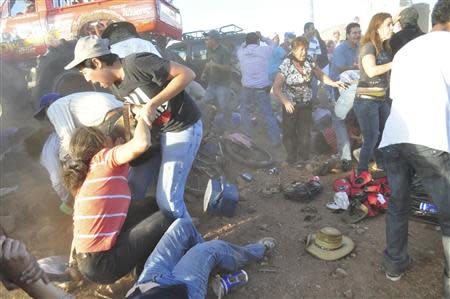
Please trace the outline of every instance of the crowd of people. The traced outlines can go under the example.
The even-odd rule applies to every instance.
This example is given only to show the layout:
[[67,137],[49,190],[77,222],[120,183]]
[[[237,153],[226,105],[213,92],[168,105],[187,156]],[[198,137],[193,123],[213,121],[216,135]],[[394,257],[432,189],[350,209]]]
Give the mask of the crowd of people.
[[[70,254],[70,273],[78,272],[86,279],[99,284],[111,284],[131,272],[137,281],[126,298],[205,298],[209,274],[216,267],[234,272],[252,261],[260,259],[275,247],[275,239],[267,237],[243,247],[219,240],[205,242],[197,231],[184,200],[185,185],[202,139],[202,123],[200,109],[188,90],[196,76],[188,67],[163,58],[151,42],[141,39],[129,23],[113,23],[104,32],[102,38],[89,36],[79,39],[74,50],[74,58],[64,69],[77,69],[87,81],[110,89],[112,93],[80,92],[64,96],[54,93],[43,96],[35,118],[50,121],[54,130],[43,146],[40,162],[48,171],[53,187],[61,200],[61,210],[73,216],[73,239]],[[406,8],[393,18],[389,13],[377,13],[371,19],[363,36],[360,24],[353,22],[346,25],[345,40],[340,40],[340,31],[333,32],[333,40],[323,41],[312,22],[306,23],[301,37],[286,31],[282,44],[278,35],[268,39],[257,32],[248,33],[243,44],[236,50],[243,83],[239,96],[241,120],[240,129],[248,135],[253,135],[252,114],[257,111],[263,120],[271,150],[286,150],[286,164],[307,163],[311,158],[311,139],[313,105],[318,101],[318,88],[325,88],[327,98],[332,104],[330,113],[342,171],[353,169],[350,141],[345,118],[356,116],[363,140],[355,175],[363,177],[368,173],[371,160],[386,173],[392,193],[386,216],[386,246],[383,256],[383,266],[388,280],[400,280],[412,261],[407,252],[410,205],[409,191],[414,173],[419,176],[427,192],[438,207],[445,261],[444,276],[444,297],[450,297],[450,0],[438,0],[432,12],[432,31],[424,34],[417,25],[419,14],[413,7]],[[21,242],[0,233],[0,266],[3,282],[21,287],[33,298],[69,298],[73,297],[53,286]],[[230,104],[230,92],[232,53],[220,42],[220,32],[213,30],[205,33],[208,61],[200,78],[208,83],[202,101],[215,104],[223,113],[226,127],[231,128],[233,109]],[[112,134],[112,127],[121,116],[126,133],[119,136]],[[272,100],[278,101],[282,110],[281,127],[272,108]],[[342,117],[340,103],[349,106]],[[394,34],[393,27],[398,22],[402,29]],[[134,123],[132,135],[128,133],[130,121]]]

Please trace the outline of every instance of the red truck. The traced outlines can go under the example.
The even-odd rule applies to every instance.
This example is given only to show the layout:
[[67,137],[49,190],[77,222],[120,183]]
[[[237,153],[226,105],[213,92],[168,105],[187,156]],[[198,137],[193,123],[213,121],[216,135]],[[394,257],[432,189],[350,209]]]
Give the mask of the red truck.
[[32,88],[31,98],[34,103],[42,95],[50,91],[55,91],[66,94],[76,91],[95,89],[86,83],[77,71],[64,71],[63,66],[73,58],[73,49],[76,41],[79,37],[87,35],[100,35],[103,29],[112,22],[127,21],[135,25],[142,37],[159,42],[169,39],[180,39],[182,35],[181,17],[178,9],[167,0],[141,0],[137,1],[123,0],[1,0],[1,24],[0,57],[2,94],[9,88],[9,95],[26,90],[27,86]]

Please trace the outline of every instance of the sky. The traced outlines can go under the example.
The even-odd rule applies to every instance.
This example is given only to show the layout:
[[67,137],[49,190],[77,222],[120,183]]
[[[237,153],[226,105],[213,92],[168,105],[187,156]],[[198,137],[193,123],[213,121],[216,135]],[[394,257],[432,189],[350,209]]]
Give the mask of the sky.
[[[243,28],[245,32],[260,31],[267,36],[275,32],[282,34],[287,31],[292,31],[298,34],[303,33],[303,24],[311,20],[310,0],[174,0],[173,2],[181,11],[184,32],[205,29],[210,29],[233,23]],[[346,24],[353,21],[354,17],[358,16],[363,27],[367,24],[374,13],[384,11],[393,14],[397,12],[400,0],[313,0],[313,17],[317,30],[322,31],[339,24]],[[432,8],[436,0],[413,1],[411,3],[418,3],[422,2],[430,4]]]

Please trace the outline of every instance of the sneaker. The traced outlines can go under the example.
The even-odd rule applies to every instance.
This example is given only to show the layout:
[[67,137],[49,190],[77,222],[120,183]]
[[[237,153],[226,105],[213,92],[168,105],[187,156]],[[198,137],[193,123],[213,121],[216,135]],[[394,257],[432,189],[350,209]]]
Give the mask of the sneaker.
[[403,273],[397,274],[391,274],[387,272],[386,273],[386,278],[394,282],[399,281],[403,275]]
[[276,244],[276,242],[274,238],[270,237],[265,237],[261,239],[257,242],[257,244],[261,244],[265,246],[266,252],[265,252],[266,254],[270,252],[275,248]]

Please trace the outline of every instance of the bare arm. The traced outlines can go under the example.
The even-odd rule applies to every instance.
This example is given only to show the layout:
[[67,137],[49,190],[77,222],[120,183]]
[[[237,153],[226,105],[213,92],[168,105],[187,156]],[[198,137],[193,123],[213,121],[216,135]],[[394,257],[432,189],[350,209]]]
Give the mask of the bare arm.
[[391,62],[384,64],[380,65],[376,65],[376,59],[374,55],[370,54],[366,55],[362,58],[362,67],[365,72],[368,76],[370,78],[381,75],[391,70],[392,63]]
[[293,113],[293,112],[295,108],[293,103],[285,96],[281,90],[281,87],[284,83],[285,79],[283,75],[279,72],[278,72],[275,78],[273,86],[273,90],[276,97],[283,106],[288,113]]
[[142,118],[139,118],[134,134],[133,138],[129,141],[127,143],[117,146],[115,157],[115,161],[120,165],[127,163],[133,160],[138,157],[148,149],[151,145],[151,137],[149,128]]
[[325,84],[334,87],[339,88],[343,88],[343,89],[347,88],[347,84],[344,83],[339,81],[333,81],[329,76],[324,73],[317,67],[313,69],[314,74],[317,78],[317,79],[321,81]]
[[195,79],[195,73],[190,69],[184,66],[170,60],[169,79],[170,81],[167,86],[151,99],[149,102],[144,105],[144,109],[142,109],[141,117],[144,119],[145,123],[150,126],[155,116],[156,112],[156,108],[160,106],[174,97],[182,91],[183,91],[186,86]]

